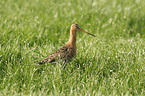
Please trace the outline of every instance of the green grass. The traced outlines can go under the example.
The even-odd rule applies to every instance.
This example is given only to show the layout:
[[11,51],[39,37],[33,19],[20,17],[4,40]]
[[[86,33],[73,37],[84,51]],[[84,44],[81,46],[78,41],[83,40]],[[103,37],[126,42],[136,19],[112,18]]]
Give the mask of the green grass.
[[[85,96],[118,95],[127,96],[132,95],[136,96],[140,95],[141,96],[145,95],[145,24],[145,0],[1,0],[0,3],[0,95],[64,95],[68,96],[80,95]],[[73,23],[79,24],[81,28],[96,35],[96,37],[93,37],[81,32],[77,32],[77,56],[72,62],[68,63],[65,69],[62,67],[61,63],[54,65],[49,64],[40,66],[35,64],[65,44],[68,40],[70,27]]]

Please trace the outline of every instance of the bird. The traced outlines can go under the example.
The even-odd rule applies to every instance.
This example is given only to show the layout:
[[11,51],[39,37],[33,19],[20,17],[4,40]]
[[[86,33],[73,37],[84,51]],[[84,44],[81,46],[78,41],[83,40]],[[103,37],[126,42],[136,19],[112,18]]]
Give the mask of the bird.
[[71,61],[76,55],[76,34],[78,31],[82,31],[82,32],[86,33],[95,37],[95,35],[83,30],[84,29],[80,29],[82,28],[77,24],[72,24],[70,30],[70,37],[68,42],[63,46],[59,49],[55,51],[50,55],[42,60],[43,61],[38,62],[38,64],[43,64],[48,63],[52,64],[55,63],[60,60],[64,63],[67,63]]

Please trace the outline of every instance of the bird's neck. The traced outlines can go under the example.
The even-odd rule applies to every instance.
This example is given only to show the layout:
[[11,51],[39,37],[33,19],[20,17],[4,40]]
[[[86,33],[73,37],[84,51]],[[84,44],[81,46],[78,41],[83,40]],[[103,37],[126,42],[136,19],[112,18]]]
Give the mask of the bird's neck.
[[71,28],[70,33],[70,35],[69,42],[68,42],[71,47],[76,47],[76,30],[72,30]]

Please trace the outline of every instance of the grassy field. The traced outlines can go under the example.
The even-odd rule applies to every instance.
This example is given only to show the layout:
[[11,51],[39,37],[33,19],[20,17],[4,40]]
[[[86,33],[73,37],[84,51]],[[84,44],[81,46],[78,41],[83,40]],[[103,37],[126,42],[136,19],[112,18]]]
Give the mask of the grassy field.
[[[131,95],[136,96],[141,96],[145,95],[145,0],[1,0],[0,3],[0,95],[56,95],[54,96],[61,95],[72,96],[76,95],[97,96],[118,95],[127,96]],[[70,26],[75,23],[79,24],[81,28],[97,36],[93,37],[81,32],[77,32],[77,56],[72,62],[68,63],[65,70],[59,62],[54,65],[49,64],[40,66],[36,63],[41,60],[62,46],[68,41]]]

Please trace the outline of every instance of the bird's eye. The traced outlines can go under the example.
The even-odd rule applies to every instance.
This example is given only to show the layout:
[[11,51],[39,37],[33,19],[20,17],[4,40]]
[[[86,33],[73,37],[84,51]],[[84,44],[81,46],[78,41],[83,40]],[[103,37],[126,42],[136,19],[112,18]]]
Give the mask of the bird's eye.
[[77,25],[76,27],[79,29],[79,27]]

